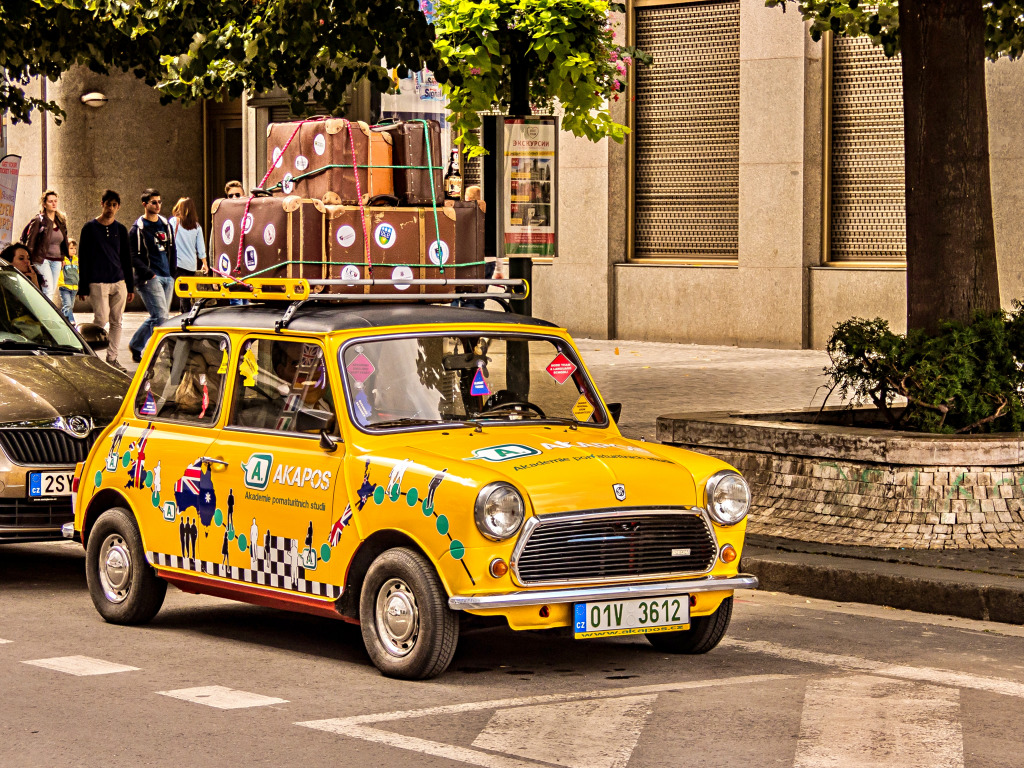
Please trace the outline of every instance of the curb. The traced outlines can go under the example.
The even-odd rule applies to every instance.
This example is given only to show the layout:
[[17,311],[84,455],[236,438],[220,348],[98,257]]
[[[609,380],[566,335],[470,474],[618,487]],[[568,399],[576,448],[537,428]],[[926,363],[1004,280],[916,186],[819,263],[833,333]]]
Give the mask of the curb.
[[858,602],[914,611],[1013,624],[1024,624],[1024,578],[897,563],[890,563],[817,554],[784,552],[748,546],[742,556],[741,571],[758,577],[761,589],[841,602]]

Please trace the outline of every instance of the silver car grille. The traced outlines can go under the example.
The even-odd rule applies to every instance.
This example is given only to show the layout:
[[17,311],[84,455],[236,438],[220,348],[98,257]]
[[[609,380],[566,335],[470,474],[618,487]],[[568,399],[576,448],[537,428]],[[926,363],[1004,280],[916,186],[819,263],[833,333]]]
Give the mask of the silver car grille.
[[72,465],[84,461],[101,430],[97,429],[84,438],[75,437],[60,429],[48,428],[34,428],[14,429],[0,429],[0,446],[9,458],[18,465],[32,466]]
[[524,585],[618,581],[649,577],[702,574],[711,570],[718,554],[717,540],[704,511],[699,509],[645,509],[628,510],[596,510],[580,513],[566,513],[535,517],[528,520],[512,558],[512,567],[518,581]]

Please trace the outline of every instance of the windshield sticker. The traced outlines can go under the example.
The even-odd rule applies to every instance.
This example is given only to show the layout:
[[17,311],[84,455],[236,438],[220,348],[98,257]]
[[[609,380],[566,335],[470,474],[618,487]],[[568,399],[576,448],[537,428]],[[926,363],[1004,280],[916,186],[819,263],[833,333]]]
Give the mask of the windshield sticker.
[[256,356],[250,342],[244,351],[239,364],[239,372],[243,379],[243,386],[248,387],[254,387],[259,370]]
[[357,418],[362,426],[368,425],[373,412],[366,394],[364,390],[360,389],[357,393],[354,399],[354,407]]
[[470,395],[475,396],[490,396],[492,393],[484,377],[483,369],[479,367],[474,375],[470,389]]
[[563,354],[559,353],[556,357],[545,369],[560,385],[565,383],[577,369],[577,366]]
[[143,404],[138,413],[143,416],[155,416],[157,413],[157,409],[155,397],[150,390],[150,384],[147,380],[145,384],[146,394]]
[[346,367],[346,370],[352,379],[359,384],[363,384],[375,371],[373,364],[361,351],[357,356],[350,361]]
[[473,451],[473,458],[483,459],[490,462],[501,462],[535,455],[539,455],[543,452],[532,447],[519,444],[503,444],[501,445],[477,449]]
[[585,394],[581,394],[580,398],[576,402],[572,408],[572,412],[575,419],[580,422],[585,422],[589,420],[595,411],[594,407]]

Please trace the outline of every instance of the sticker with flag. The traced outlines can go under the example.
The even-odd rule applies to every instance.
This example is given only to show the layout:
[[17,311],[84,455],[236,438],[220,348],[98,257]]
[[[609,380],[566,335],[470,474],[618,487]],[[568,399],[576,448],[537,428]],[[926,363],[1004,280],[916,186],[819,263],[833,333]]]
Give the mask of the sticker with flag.
[[184,512],[188,507],[195,507],[204,526],[208,526],[212,520],[216,507],[216,496],[209,467],[203,467],[201,459],[197,459],[187,467],[182,477],[174,485],[175,501],[180,513]]
[[335,547],[339,542],[344,529],[352,522],[352,511],[350,505],[347,505],[341,517],[335,522],[330,531],[329,538],[329,543],[331,547]]

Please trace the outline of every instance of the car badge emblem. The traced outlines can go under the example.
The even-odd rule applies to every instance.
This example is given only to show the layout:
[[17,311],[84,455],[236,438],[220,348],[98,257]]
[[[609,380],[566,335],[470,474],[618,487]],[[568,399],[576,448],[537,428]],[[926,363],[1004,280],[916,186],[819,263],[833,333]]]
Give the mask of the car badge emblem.
[[67,419],[58,417],[54,423],[54,427],[79,438],[84,438],[88,436],[91,425],[88,418],[81,416],[73,416]]
[[625,500],[626,494],[624,484],[618,483],[613,484],[613,489],[615,497],[619,502]]

